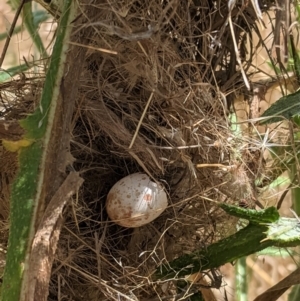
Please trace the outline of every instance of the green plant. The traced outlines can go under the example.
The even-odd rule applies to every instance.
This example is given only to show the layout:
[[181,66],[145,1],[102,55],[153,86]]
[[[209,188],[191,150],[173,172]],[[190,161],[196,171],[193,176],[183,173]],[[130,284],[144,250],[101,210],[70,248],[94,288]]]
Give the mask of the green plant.
[[272,246],[283,247],[296,246],[300,244],[300,238],[298,234],[299,222],[296,218],[288,218],[280,217],[278,212],[274,207],[270,207],[264,210],[258,211],[251,209],[245,209],[229,205],[223,203],[218,205],[229,214],[249,221],[248,225],[234,234],[209,246],[205,249],[201,250],[197,250],[193,253],[184,255],[165,265],[160,266],[156,271],[153,278],[166,279],[183,276],[209,269],[216,268],[228,262],[233,262],[238,259],[262,250]]
[[[37,220],[38,209],[42,206],[40,198],[41,198],[42,185],[45,171],[45,163],[47,156],[52,126],[56,111],[57,100],[59,96],[59,91],[63,75],[64,65],[68,48],[68,41],[71,29],[70,24],[74,18],[75,12],[74,2],[71,0],[65,1],[63,16],[60,21],[59,28],[59,34],[56,39],[49,67],[47,73],[43,91],[39,106],[34,112],[25,119],[19,122],[26,132],[25,136],[20,141],[4,141],[4,143],[9,149],[13,146],[18,152],[19,169],[18,174],[13,184],[11,197],[10,214],[10,228],[8,248],[6,264],[1,291],[0,301],[18,301],[28,293],[24,290],[28,289],[24,283],[28,277],[28,262],[31,250],[31,245],[35,231],[35,224]],[[40,51],[44,53],[43,47],[39,46]]]

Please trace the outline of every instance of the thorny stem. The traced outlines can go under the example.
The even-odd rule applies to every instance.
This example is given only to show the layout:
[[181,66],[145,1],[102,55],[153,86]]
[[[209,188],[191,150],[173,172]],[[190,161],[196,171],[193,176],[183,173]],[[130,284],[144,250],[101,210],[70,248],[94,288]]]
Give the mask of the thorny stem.
[[226,263],[233,262],[240,258],[257,252],[271,246],[284,247],[296,246],[300,244],[299,226],[300,224],[298,220],[294,218],[280,218],[274,207],[259,211],[243,209],[233,206],[222,204],[221,207],[228,213],[246,219],[250,222],[246,227],[234,234],[211,245],[204,249],[194,251],[190,254],[186,254],[168,263],[168,262],[158,267],[153,276],[153,279],[167,279],[176,278],[196,273],[202,271],[220,267]]

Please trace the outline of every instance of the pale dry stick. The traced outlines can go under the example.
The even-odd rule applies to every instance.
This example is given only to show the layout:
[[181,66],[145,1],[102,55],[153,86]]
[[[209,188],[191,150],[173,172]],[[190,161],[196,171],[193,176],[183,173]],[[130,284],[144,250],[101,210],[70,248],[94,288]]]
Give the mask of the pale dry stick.
[[298,221],[298,224],[300,224],[300,219],[296,212],[292,209],[290,207],[290,210],[294,216]]
[[[153,145],[150,147],[158,149],[172,150],[176,150],[189,149],[198,148],[203,146],[203,144],[199,144],[199,145],[182,146],[159,146]],[[204,145],[207,146],[214,146],[212,145]]]
[[262,20],[262,15],[258,2],[258,0],[251,0],[251,2],[253,6],[258,19],[261,20]]
[[286,63],[288,59],[288,44],[289,46],[288,40],[289,32],[288,30],[290,26],[290,1],[288,0],[280,0],[276,1],[277,6],[275,18],[275,27],[273,47],[275,46],[275,50],[278,62],[280,64],[280,68],[282,68],[287,72],[285,69],[281,59],[281,52],[283,49],[283,56],[284,54],[283,62]]
[[[282,118],[282,121],[285,121],[286,119],[287,118],[282,115],[278,114],[274,115],[272,115],[264,117],[254,118],[240,121],[236,122],[232,122],[232,125],[238,125],[251,122],[252,123],[264,121],[268,120],[275,117],[279,117]],[[278,113],[280,113],[287,110],[297,106],[300,104],[295,104],[295,105],[288,107],[287,106],[284,110],[280,110],[282,111]]]
[[35,235],[32,246],[32,250],[30,255],[29,266],[30,273],[25,285],[27,289],[25,290],[26,294],[23,300],[27,301],[40,300],[38,301],[47,300],[49,283],[51,274],[51,270],[62,224],[62,212],[67,202],[75,192],[79,189],[83,182],[83,180],[77,172],[71,172],[60,187],[55,193],[46,209],[40,224]]
[[146,56],[148,60],[149,58],[149,57],[146,51],[140,42],[139,40],[137,43],[141,49],[145,56],[145,58]]
[[234,46],[235,53],[236,55],[236,59],[240,67],[240,70],[242,74],[245,85],[248,90],[250,90],[250,85],[245,72],[242,65],[241,61],[237,44],[235,36],[234,31],[231,14],[231,9],[229,12],[229,18],[228,20],[232,37],[233,42]]
[[149,176],[150,177],[155,181],[157,180],[154,178],[149,170],[139,157],[133,152],[129,150],[129,153],[137,162]]
[[22,0],[19,5],[16,12],[12,23],[9,31],[7,35],[7,36],[0,59],[0,69],[2,65],[10,42],[12,36],[18,19],[22,10],[23,6],[28,2],[31,0]]
[[71,208],[72,212],[75,222],[77,229],[78,232],[80,232],[78,221],[76,213],[75,205],[79,204],[78,203],[78,190],[76,193],[76,202],[72,202],[71,204]]
[[150,155],[153,160],[156,164],[160,171],[163,171],[163,166],[160,164],[159,163],[156,157],[153,153],[149,148],[149,147],[144,148],[146,149],[146,150]]
[[[211,34],[209,34],[210,37],[212,41],[212,45],[218,45],[218,47],[221,47],[221,43],[220,39],[224,34],[226,28],[228,24],[229,18],[231,18],[231,12],[234,6],[235,6],[236,0],[229,0],[228,3],[228,8],[229,12],[224,23],[219,31],[219,32],[216,38],[211,36]],[[210,59],[208,63],[207,64],[208,67],[207,67],[202,75],[202,79],[204,79],[209,68],[211,68],[212,61],[216,51],[217,47],[210,46]],[[220,11],[220,2],[218,10]]]
[[58,300],[62,300],[61,295],[61,285],[62,287],[61,281],[62,283],[61,279],[61,275],[59,274],[57,278],[58,278],[57,281],[57,298]]
[[137,136],[142,123],[147,111],[149,107],[154,94],[153,90],[150,95],[150,97],[149,97],[144,110],[138,124],[135,132],[131,142],[129,146],[129,149],[131,149],[135,141]]
[[293,183],[295,179],[295,176],[294,178],[287,188],[284,190],[280,197],[279,202],[278,200],[277,205],[276,207],[278,211],[280,209],[283,202],[288,192],[289,192],[293,185]]
[[101,279],[101,261],[102,263],[101,257],[100,255],[102,246],[104,243],[104,241],[106,233],[107,228],[107,224],[106,222],[100,239],[99,240],[95,231],[95,248],[97,257],[98,275],[99,279]]
[[103,48],[90,46],[91,45],[86,45],[75,42],[71,42],[70,40],[69,44],[78,46],[83,47],[94,50],[105,53],[117,55],[118,53],[119,52],[115,51]]
[[196,167],[199,168],[214,167],[218,167],[224,170],[228,171],[232,169],[236,169],[238,167],[235,165],[230,165],[226,166],[228,165],[218,164],[197,164]]
[[[244,70],[242,66],[235,36],[232,22],[232,18],[231,13],[236,3],[236,0],[229,0],[228,3],[228,10],[229,12],[223,25],[219,32],[219,38],[223,35],[228,24],[229,23],[231,33],[234,45],[234,49],[236,54],[237,61],[240,67],[244,82],[248,90],[250,90],[250,85]],[[261,22],[262,16],[261,11],[258,4],[257,0],[251,0],[253,7],[262,28],[262,26]],[[214,52],[215,52],[215,47],[212,53],[211,58],[209,64],[210,66],[211,64],[212,60]],[[218,39],[211,38],[216,42],[214,43],[220,43]],[[203,76],[201,77],[204,78],[206,71],[205,71]]]
[[258,0],[251,0],[252,5],[254,9],[256,15],[261,28],[263,31],[264,27],[262,21],[263,20],[262,15],[262,13],[259,6]]
[[291,287],[299,284],[300,274],[300,268],[297,268],[297,269],[282,280],[254,299],[254,301],[261,301],[276,300]]
[[130,29],[130,33],[126,32],[123,28],[114,25],[110,25],[104,22],[100,21],[95,21],[97,22],[90,23],[83,25],[82,25],[80,29],[85,28],[92,26],[96,26],[98,25],[103,27],[107,29],[107,34],[110,35],[115,35],[122,39],[130,41],[136,41],[148,39],[152,36],[154,32],[154,28],[150,25],[148,25],[148,29],[147,30],[143,30],[143,29],[133,32]]

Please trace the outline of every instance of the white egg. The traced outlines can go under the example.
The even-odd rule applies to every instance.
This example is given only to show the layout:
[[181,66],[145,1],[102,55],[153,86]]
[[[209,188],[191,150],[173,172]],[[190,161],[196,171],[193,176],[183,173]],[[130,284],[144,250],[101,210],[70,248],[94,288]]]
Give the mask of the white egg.
[[167,208],[168,202],[166,193],[163,186],[151,180],[148,175],[141,173],[135,173],[125,177],[116,183],[111,189],[108,194],[106,202],[106,208],[108,215],[113,222],[125,227],[139,227],[152,221],[156,218]]

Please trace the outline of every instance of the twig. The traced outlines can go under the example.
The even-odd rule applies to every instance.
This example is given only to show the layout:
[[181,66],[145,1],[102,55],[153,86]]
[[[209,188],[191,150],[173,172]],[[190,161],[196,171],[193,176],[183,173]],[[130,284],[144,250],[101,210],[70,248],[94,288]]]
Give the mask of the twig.
[[7,37],[5,43],[0,60],[0,69],[2,65],[8,48],[9,44],[15,28],[17,20],[18,20],[20,14],[25,3],[29,2],[31,0],[22,0],[16,12]]
[[250,85],[244,70],[242,65],[241,61],[237,44],[235,36],[234,31],[231,14],[232,9],[235,4],[236,0],[232,0],[234,1],[229,1],[228,4],[229,13],[228,20],[231,32],[233,42],[234,46],[235,53],[236,55],[236,59],[240,67],[240,70],[242,74],[245,85],[248,90],[250,90]]
[[52,198],[44,214],[43,218],[35,235],[33,242],[29,265],[30,275],[27,280],[27,294],[24,299],[25,301],[41,300],[47,300],[49,280],[50,280],[52,265],[60,232],[62,225],[62,212],[67,202],[71,197],[79,188],[83,182],[83,179],[79,177],[79,173],[71,172],[57,191]]
[[286,196],[293,184],[293,181],[285,190],[282,194],[278,202],[276,208],[279,210],[280,209],[284,199],[285,199]]
[[154,92],[151,92],[151,94],[148,100],[144,110],[138,124],[135,132],[129,147],[129,149],[131,149],[135,141],[137,136],[143,120],[145,116],[150,104],[154,94]]

